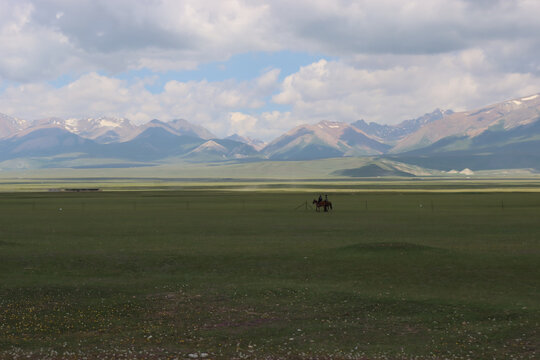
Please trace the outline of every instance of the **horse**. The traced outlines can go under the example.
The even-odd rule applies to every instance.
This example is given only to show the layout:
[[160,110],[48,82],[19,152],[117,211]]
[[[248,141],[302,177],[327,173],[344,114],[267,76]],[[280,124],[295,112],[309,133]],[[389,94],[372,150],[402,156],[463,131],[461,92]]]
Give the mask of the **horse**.
[[315,198],[312,203],[316,205],[316,211],[319,212],[321,207],[323,207],[325,212],[328,212],[328,209],[332,210],[333,209],[332,204],[330,201],[326,201],[324,200],[319,202]]

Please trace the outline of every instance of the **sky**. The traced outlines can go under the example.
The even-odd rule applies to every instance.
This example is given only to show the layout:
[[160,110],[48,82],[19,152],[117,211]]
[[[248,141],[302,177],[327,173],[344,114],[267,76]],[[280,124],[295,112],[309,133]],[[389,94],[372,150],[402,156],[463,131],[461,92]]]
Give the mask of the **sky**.
[[269,140],[298,125],[322,120],[352,122],[361,119],[389,125],[417,117],[437,109],[461,111],[540,92],[540,0],[269,0],[0,0],[0,113],[29,120],[50,117],[70,118],[107,116],[124,117],[139,125],[156,118],[165,121],[182,118],[207,128],[218,136],[237,134]]

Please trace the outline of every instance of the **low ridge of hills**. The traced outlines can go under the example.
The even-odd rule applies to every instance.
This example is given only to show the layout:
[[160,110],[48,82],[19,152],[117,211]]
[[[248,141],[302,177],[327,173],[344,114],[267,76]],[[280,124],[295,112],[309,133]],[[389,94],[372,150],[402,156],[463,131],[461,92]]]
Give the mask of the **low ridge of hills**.
[[[151,164],[183,160],[193,162],[287,160],[310,160],[343,157],[372,156],[421,167],[446,171],[466,168],[478,170],[530,168],[540,171],[540,94],[535,94],[470,111],[458,112],[435,110],[416,119],[407,120],[395,125],[383,125],[361,120],[351,123],[324,121],[314,124],[298,126],[268,143],[235,134],[223,139],[217,137],[205,128],[182,119],[166,122],[156,119],[142,125],[134,125],[128,119],[107,117],[73,119],[47,118],[31,122],[0,114],[0,163],[17,159],[39,159],[40,166],[70,166],[99,161],[132,164]],[[343,176],[407,176],[403,170],[371,164],[358,169],[344,169]],[[57,159],[71,159],[63,163]]]

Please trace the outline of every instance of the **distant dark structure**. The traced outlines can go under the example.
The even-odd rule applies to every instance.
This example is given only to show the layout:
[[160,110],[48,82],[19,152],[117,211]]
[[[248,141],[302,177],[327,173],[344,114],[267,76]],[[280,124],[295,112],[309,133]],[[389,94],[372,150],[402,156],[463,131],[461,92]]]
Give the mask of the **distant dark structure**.
[[62,191],[69,192],[97,192],[102,190],[99,188],[67,188]]
[[54,189],[49,189],[49,192],[96,192],[103,191],[99,188],[72,188],[56,189],[52,188]]

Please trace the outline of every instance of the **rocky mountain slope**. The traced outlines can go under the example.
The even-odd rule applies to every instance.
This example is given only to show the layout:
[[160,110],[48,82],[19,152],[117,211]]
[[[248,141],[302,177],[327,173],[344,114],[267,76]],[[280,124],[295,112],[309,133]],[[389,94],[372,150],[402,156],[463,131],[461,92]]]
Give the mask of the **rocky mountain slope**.
[[395,153],[400,153],[426,147],[448,137],[465,137],[471,139],[476,137],[487,131],[507,131],[516,127],[527,125],[538,121],[540,114],[540,95],[534,95],[512,100],[511,100],[481,108],[476,110],[446,114],[441,118],[424,125],[414,132],[397,142],[390,152]]
[[338,122],[323,121],[313,125],[303,125],[295,128],[268,144],[262,151],[264,155],[270,159],[277,160],[307,160],[331,157],[373,155],[378,154],[383,154],[391,147],[370,137],[360,130],[349,124]]
[[452,110],[442,111],[437,109],[431,113],[428,113],[418,118],[404,121],[396,125],[384,125],[373,122],[367,123],[363,120],[359,120],[350,124],[370,136],[375,137],[386,143],[393,143],[413,133],[425,125],[437,120],[442,119],[443,116],[452,114]]
[[28,126],[27,121],[19,119],[0,113],[0,139],[9,137],[16,134],[24,129]]
[[237,134],[233,134],[225,138],[226,139],[240,142],[249,145],[258,151],[262,150],[267,144],[263,141],[258,139],[253,139],[249,137],[241,136]]

